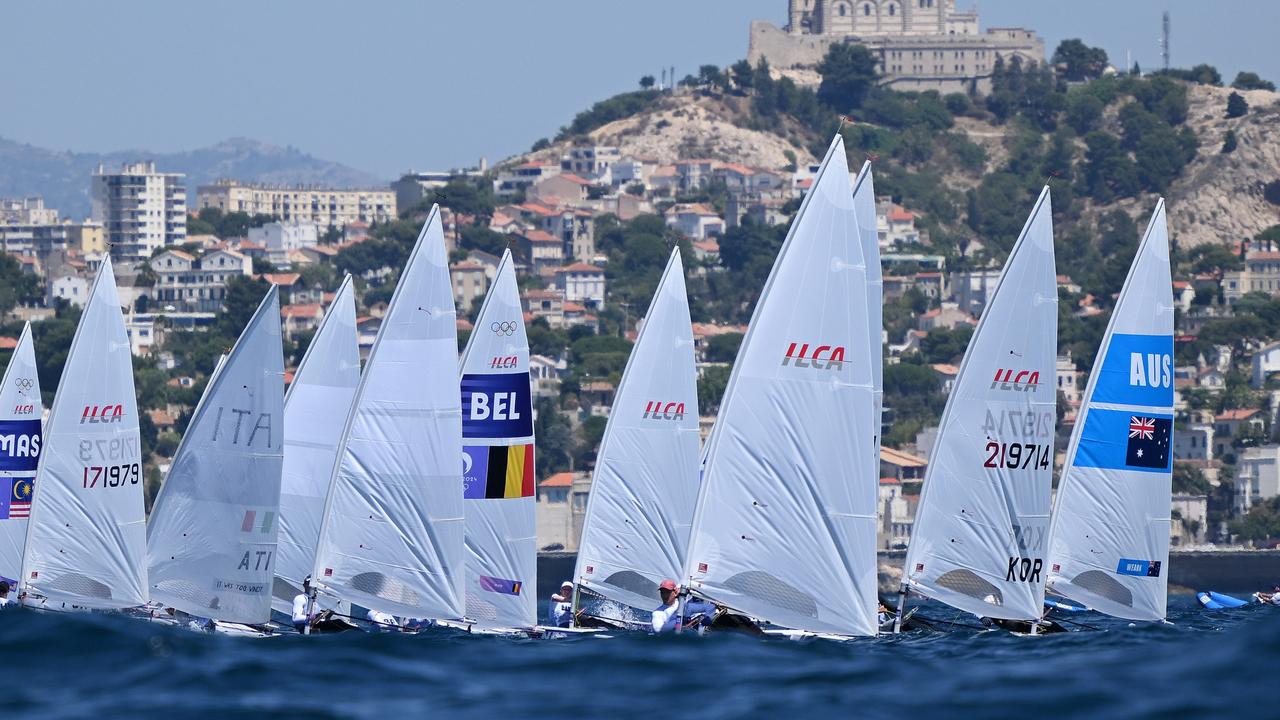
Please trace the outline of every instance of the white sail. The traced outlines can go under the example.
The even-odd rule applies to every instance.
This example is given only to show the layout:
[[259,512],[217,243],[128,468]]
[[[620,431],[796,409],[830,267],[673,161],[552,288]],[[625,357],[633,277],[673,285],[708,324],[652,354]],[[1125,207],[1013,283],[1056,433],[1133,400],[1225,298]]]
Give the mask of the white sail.
[[735,364],[708,449],[685,569],[693,592],[762,620],[797,630],[852,635],[876,634],[876,535],[877,476],[869,471],[875,409],[865,268],[843,142],[836,136],[784,242],[759,301]]
[[190,422],[151,513],[147,534],[150,600],[199,616],[231,622],[258,623],[269,621],[279,508],[280,482],[283,457],[283,365],[278,288],[273,284],[225,361],[220,364]]
[[1102,341],[1076,422],[1058,490],[1050,535],[1048,580],[1050,589],[1107,614],[1134,620],[1160,620],[1166,616],[1171,492],[1171,440],[1173,429],[1173,346],[1174,312],[1164,202],[1159,201],[1140,245]]
[[467,549],[465,591],[466,617],[483,627],[527,628],[537,623],[535,482],[533,414],[529,370],[529,348],[511,251],[504,251],[493,282],[481,308],[460,363],[463,418],[463,470]]
[[322,522],[312,578],[319,590],[356,604],[398,616],[451,619],[463,616],[464,531],[461,414],[457,369],[456,318],[439,210],[434,206],[407,261],[366,364],[341,438],[332,483]]
[[0,385],[0,578],[16,587],[20,576],[23,549],[31,507],[31,500],[42,440],[41,423],[43,409],[30,323],[25,323]]
[[872,365],[875,408],[873,419],[873,442],[869,460],[870,470],[877,479],[880,473],[880,439],[882,427],[883,399],[883,282],[880,258],[873,177],[870,162],[865,161],[854,183],[854,208],[866,270],[868,329],[870,337],[870,360]]
[[1000,281],[971,339],[945,408],[925,479],[903,573],[905,588],[983,617],[1031,620],[1040,618],[1044,594],[1046,534],[1048,524],[1056,417],[1056,379],[1057,298],[1050,196],[1048,186],[1042,192],[1006,262]]
[[696,372],[691,321],[680,252],[676,247],[659,282],[617,390],[598,453],[574,574],[580,585],[608,599],[649,611],[658,603],[658,586],[663,580],[681,578],[699,482],[699,438]]
[[290,613],[293,596],[300,592],[303,579],[312,572],[322,517],[342,433],[360,376],[360,362],[356,323],[356,310],[350,275],[341,284],[324,319],[314,335],[287,391],[284,403],[284,454],[280,503],[280,514],[273,607],[280,612]]
[[23,562],[23,588],[33,596],[84,608],[124,608],[147,602],[147,581],[143,475],[131,352],[110,258],[104,258],[73,338],[48,420],[35,486]]

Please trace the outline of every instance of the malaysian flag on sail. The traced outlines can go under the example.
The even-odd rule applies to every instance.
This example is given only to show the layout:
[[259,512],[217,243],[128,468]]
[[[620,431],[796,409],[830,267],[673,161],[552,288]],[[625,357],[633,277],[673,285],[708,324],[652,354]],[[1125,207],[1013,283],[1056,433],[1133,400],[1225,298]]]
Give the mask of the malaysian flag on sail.
[[34,478],[28,477],[0,479],[0,503],[0,519],[24,519],[29,518],[30,514],[32,491]]

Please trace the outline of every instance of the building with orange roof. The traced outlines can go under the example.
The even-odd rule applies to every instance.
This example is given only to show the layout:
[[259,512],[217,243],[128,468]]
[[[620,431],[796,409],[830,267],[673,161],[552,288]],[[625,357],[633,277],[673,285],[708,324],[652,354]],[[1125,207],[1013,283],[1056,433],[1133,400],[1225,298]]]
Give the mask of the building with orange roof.
[[665,214],[666,224],[691,240],[703,240],[724,235],[726,223],[714,209],[707,205],[700,203],[678,203],[667,210]]
[[292,339],[299,333],[310,330],[315,330],[323,319],[324,313],[323,307],[317,303],[307,303],[305,304],[289,304],[281,307],[282,329],[286,338]]

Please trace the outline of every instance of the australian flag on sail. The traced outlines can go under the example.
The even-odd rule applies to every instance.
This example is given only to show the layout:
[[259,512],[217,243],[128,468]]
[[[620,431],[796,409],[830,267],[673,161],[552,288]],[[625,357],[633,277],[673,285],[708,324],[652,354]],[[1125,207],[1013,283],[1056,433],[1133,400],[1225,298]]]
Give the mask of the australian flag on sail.
[[1127,466],[1162,469],[1168,466],[1171,429],[1172,423],[1171,419],[1153,417],[1145,415],[1132,415],[1130,419],[1125,461]]
[[1087,414],[1076,457],[1076,466],[1148,472],[1166,472],[1170,469],[1172,417],[1158,414],[1091,408]]

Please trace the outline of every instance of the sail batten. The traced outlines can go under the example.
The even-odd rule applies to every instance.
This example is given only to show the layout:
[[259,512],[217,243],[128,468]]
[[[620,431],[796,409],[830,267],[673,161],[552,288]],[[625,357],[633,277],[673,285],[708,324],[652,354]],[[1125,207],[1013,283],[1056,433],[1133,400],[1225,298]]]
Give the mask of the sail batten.
[[1047,186],[1041,193],[1008,258],[996,288],[972,336],[946,404],[924,482],[903,573],[903,588],[985,617],[1032,620],[1040,618],[1047,569],[1045,562],[1056,418],[1056,380],[1057,298],[1050,196]]
[[574,575],[577,582],[592,592],[628,606],[649,610],[658,602],[658,585],[665,579],[681,578],[699,480],[699,447],[696,372],[692,331],[681,256],[675,247],[661,277],[620,381],[597,457]]
[[37,473],[23,558],[22,584],[32,598],[84,608],[116,609],[141,605],[147,601],[146,543],[141,450],[130,346],[109,256],[101,265],[78,324],[52,406]]
[[0,577],[16,588],[21,572],[21,565],[32,495],[41,447],[43,408],[30,322],[25,325],[0,383],[0,496]]
[[463,617],[464,527],[461,450],[461,406],[457,381],[457,327],[439,207],[433,207],[404,268],[363,372],[343,430],[321,526],[312,576],[316,586],[328,595],[392,615],[422,618],[456,619]]
[[528,628],[537,624],[536,504],[533,415],[529,369],[529,348],[512,257],[509,249],[503,253],[492,284],[480,310],[460,363],[463,421],[463,487],[467,547],[465,593],[466,617],[480,626],[500,628]]
[[843,141],[836,136],[780,250],[738,354],[706,454],[703,479],[692,530],[685,575],[693,592],[762,620],[793,629],[851,635],[876,634],[875,514],[878,474],[870,471],[876,409],[866,268]]
[[1068,449],[1050,529],[1048,583],[1051,590],[1104,613],[1131,620],[1162,620],[1166,614],[1171,492],[1171,441],[1173,429],[1173,344],[1174,314],[1165,206],[1161,198],[1143,236],[1099,349]]

